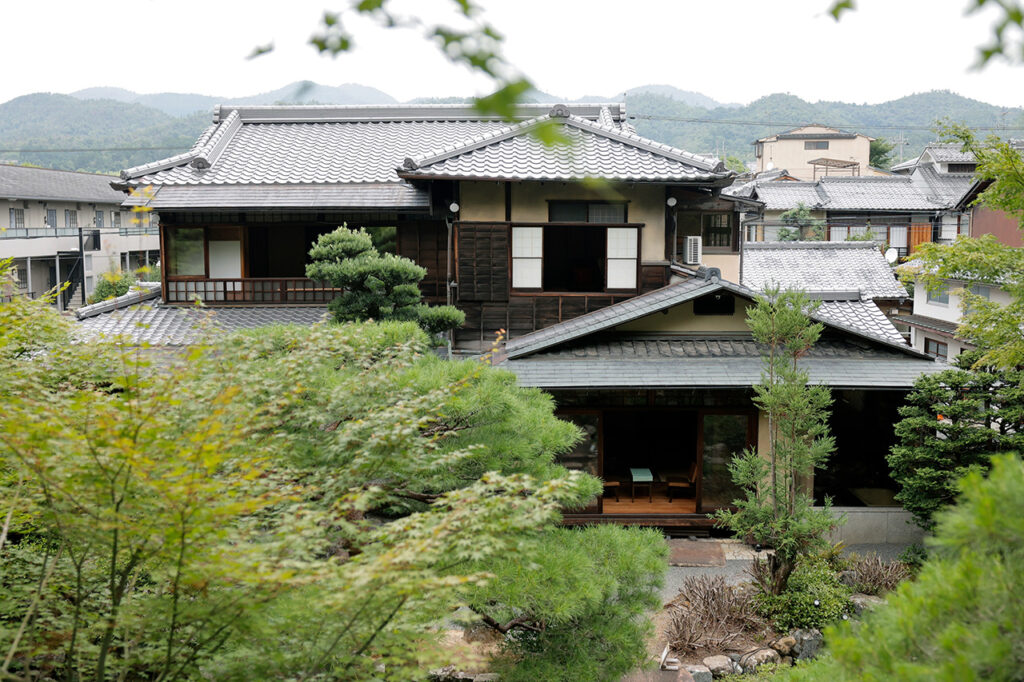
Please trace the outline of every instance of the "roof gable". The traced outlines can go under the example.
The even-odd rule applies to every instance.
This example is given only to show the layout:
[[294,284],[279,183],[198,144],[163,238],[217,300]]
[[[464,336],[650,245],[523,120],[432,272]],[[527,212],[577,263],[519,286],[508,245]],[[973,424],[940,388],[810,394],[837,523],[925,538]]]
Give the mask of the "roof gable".
[[[699,278],[686,279],[613,305],[508,341],[504,350],[508,359],[521,358],[602,332],[610,331],[644,317],[658,313],[708,294],[723,290],[752,302],[758,292],[713,276],[709,279]],[[843,300],[839,301],[825,301],[811,317],[829,328],[918,357],[924,356],[906,344],[893,326],[872,301]]]
[[[627,181],[669,181],[718,180],[733,176],[720,160],[694,154],[644,138],[613,123],[610,116],[601,117],[595,122],[572,114],[566,105],[556,105],[545,115],[448,146],[418,157],[407,157],[398,172],[402,178],[432,177],[490,179],[573,180],[591,177]],[[561,133],[573,143],[568,146],[546,145],[532,133],[543,125],[561,125]]]

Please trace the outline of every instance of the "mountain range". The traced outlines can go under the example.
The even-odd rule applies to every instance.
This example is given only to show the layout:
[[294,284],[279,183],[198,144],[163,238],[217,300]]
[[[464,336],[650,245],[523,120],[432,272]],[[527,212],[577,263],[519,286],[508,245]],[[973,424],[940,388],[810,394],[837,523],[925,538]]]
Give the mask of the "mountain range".
[[[38,93],[22,96],[0,104],[0,161],[27,163],[63,169],[111,172],[185,151],[208,124],[214,104],[318,103],[323,104],[396,104],[397,99],[376,88],[360,84],[326,85],[300,80],[277,89],[240,98],[227,98],[201,94],[166,93],[142,94],[119,88],[94,87],[67,94]],[[529,92],[526,99],[534,102],[623,101],[639,134],[693,152],[752,159],[752,140],[813,121],[898,142],[905,158],[916,156],[924,145],[935,138],[935,122],[948,119],[987,129],[1006,137],[1024,137],[1024,108],[1007,109],[943,91],[920,93],[874,105],[833,102],[809,102],[788,94],[768,95],[747,104],[720,103],[704,95],[667,85],[644,85],[610,96],[595,95],[573,100],[538,91]],[[465,97],[420,98],[412,103],[465,102]]]

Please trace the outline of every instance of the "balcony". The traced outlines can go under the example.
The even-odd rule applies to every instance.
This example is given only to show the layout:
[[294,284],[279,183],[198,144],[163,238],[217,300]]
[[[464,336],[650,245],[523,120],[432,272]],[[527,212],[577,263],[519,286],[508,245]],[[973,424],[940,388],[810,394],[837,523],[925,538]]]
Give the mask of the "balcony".
[[[0,229],[0,239],[42,238],[65,237],[77,237],[79,233],[79,227],[72,227],[58,228],[46,226],[42,227],[13,227],[4,229]],[[85,231],[90,232],[91,228]]]
[[316,304],[323,305],[334,299],[343,290],[306,278],[217,278],[219,279],[167,280],[164,295],[165,303],[192,303],[198,298],[205,304],[245,305],[250,304],[285,304],[289,305]]

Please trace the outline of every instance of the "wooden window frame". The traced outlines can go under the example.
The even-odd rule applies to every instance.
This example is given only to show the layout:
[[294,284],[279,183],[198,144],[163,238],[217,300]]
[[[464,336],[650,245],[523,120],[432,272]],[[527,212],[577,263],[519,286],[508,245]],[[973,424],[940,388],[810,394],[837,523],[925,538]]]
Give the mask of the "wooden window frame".
[[[948,343],[926,336],[924,340],[924,352],[931,357],[947,359],[948,361]],[[934,348],[934,350],[930,350],[930,346]]]
[[[508,292],[510,296],[560,296],[564,297],[583,296],[596,296],[620,294],[634,294],[640,291],[641,278],[642,252],[643,223],[594,223],[575,221],[571,222],[549,222],[545,223],[513,222],[508,224],[508,279],[509,287]],[[636,279],[636,287],[624,289],[612,289],[607,287],[607,266],[608,256],[605,254],[604,289],[600,291],[586,292],[576,292],[552,290],[544,288],[543,275],[540,288],[516,288],[512,286],[514,272],[512,233],[513,228],[532,227],[578,227],[582,226],[591,226],[595,229],[603,230],[605,240],[607,240],[607,228],[631,228],[636,230],[637,240]],[[541,260],[542,274],[544,257],[542,252]]]

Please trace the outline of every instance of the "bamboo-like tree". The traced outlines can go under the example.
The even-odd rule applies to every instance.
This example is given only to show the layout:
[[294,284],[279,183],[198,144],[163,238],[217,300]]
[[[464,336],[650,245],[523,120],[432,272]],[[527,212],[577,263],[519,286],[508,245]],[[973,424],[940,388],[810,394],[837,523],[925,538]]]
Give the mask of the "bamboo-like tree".
[[765,587],[773,594],[781,594],[800,557],[825,544],[825,534],[837,524],[827,499],[822,508],[815,508],[807,484],[815,468],[823,467],[835,446],[827,424],[832,397],[825,386],[808,386],[808,374],[799,367],[799,360],[819,338],[823,325],[811,322],[808,316],[816,306],[801,292],[779,290],[775,287],[758,297],[746,320],[754,338],[764,349],[762,381],[756,386],[754,402],[768,418],[767,450],[749,448],[729,465],[734,483],[742,488],[745,496],[734,501],[734,509],[719,510],[715,515],[718,525],[729,528],[738,535],[775,550],[768,560],[772,584]]

